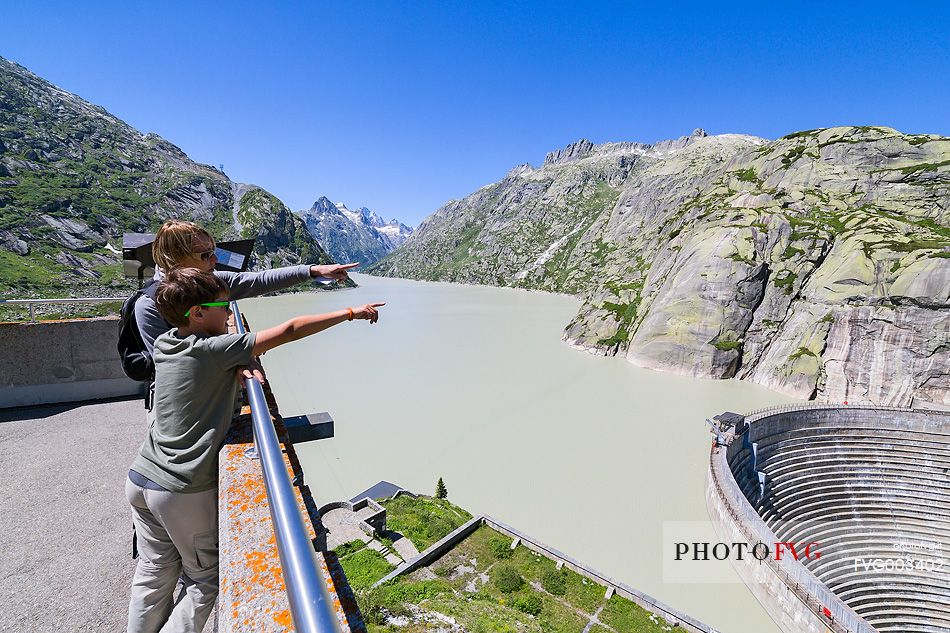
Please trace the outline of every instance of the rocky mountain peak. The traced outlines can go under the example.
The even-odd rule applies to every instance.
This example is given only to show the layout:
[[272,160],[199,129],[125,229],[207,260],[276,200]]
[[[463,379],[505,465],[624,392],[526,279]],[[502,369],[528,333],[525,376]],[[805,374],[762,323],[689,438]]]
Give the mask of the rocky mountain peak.
[[520,165],[513,168],[506,174],[506,178],[510,178],[519,177],[524,175],[529,174],[535,170],[529,163],[524,163]]
[[310,210],[311,213],[319,213],[323,214],[337,211],[338,207],[325,196],[322,196],[315,201]]
[[[597,145],[585,139],[569,144],[565,148],[549,152],[546,156],[542,167],[551,166],[557,166],[592,157],[608,157],[623,154],[663,156],[686,147],[709,136],[703,128],[696,128],[690,135],[649,144],[630,142],[610,142]],[[509,171],[508,176],[519,176],[531,169],[530,165],[525,164]]]
[[361,207],[359,210],[360,214],[365,222],[370,225],[378,228],[386,225],[386,223],[380,215],[366,207]]
[[378,213],[364,206],[355,211],[350,209],[342,202],[332,203],[326,196],[321,196],[308,211],[298,212],[311,235],[341,262],[356,261],[364,265],[371,265],[408,239],[413,230],[394,219],[387,223]]
[[585,139],[581,139],[566,146],[565,148],[551,152],[547,154],[543,163],[545,166],[562,164],[588,156],[595,147],[591,141]]

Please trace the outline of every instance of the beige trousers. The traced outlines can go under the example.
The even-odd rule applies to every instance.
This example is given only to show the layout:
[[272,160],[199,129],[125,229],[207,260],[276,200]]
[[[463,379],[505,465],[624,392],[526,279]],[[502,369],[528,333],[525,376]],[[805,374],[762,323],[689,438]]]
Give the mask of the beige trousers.
[[[127,633],[201,633],[214,605],[218,592],[218,552],[217,489],[194,493],[179,493],[146,489],[126,480],[126,497],[132,507],[138,546],[139,557],[132,584]],[[176,598],[174,593],[180,575],[184,585]]]

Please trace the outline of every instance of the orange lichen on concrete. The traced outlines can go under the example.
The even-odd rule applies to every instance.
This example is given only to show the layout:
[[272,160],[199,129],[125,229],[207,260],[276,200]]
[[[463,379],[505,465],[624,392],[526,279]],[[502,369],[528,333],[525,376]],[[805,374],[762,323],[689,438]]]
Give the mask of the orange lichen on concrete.
[[[220,586],[218,628],[220,633],[278,632],[293,631],[293,624],[259,461],[244,454],[252,445],[249,410],[245,405],[240,417],[234,423],[227,442],[219,454],[219,500]],[[317,552],[317,558],[326,580],[328,592],[343,632],[366,631],[353,598],[341,602],[334,576],[342,573],[337,568],[332,575],[323,552]],[[285,450],[284,459],[291,481],[302,472],[291,444],[287,441],[271,392],[264,386],[275,417],[274,422]],[[294,486],[294,492],[311,538],[316,540],[319,521],[316,515],[315,505],[306,488]],[[342,584],[346,579],[338,576]]]

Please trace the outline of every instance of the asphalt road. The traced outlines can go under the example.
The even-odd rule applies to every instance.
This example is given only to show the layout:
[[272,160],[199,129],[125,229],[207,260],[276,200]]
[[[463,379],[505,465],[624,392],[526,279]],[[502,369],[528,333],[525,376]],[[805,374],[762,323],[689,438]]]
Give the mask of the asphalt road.
[[130,585],[135,563],[130,559],[131,515],[123,490],[129,466],[145,434],[146,424],[142,399],[121,400],[0,410],[0,605],[0,632],[106,632],[125,631]]

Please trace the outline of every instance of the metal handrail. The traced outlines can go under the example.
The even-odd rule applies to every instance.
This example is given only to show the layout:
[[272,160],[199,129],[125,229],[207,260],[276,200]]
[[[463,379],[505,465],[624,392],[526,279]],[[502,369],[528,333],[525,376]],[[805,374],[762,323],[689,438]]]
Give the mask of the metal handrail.
[[[326,587],[326,582],[317,565],[315,550],[303,521],[287,470],[261,385],[254,378],[247,378],[244,383],[250,405],[255,446],[261,463],[266,494],[273,524],[280,561],[295,629],[299,633],[340,633],[341,629]],[[231,303],[238,333],[247,333],[236,301]]]
[[49,298],[27,299],[0,299],[0,305],[28,305],[30,322],[35,321],[33,305],[38,304],[48,303],[55,304],[78,303],[89,303],[124,302],[126,298],[120,297],[116,298],[102,297],[91,297],[87,298]]

